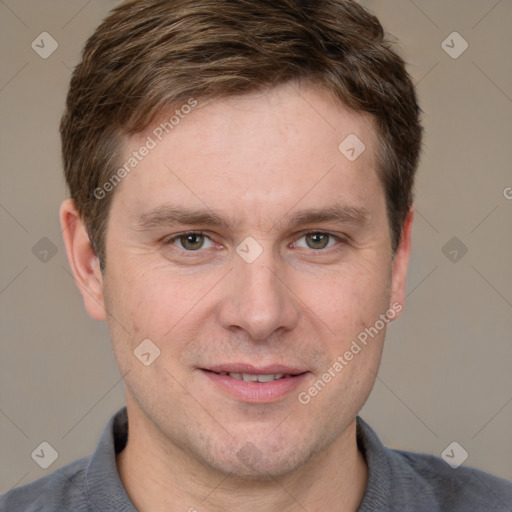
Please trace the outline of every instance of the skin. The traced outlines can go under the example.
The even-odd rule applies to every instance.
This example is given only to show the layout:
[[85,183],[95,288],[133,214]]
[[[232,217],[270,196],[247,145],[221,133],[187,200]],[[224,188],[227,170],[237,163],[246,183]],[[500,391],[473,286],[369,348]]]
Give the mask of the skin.
[[[68,256],[88,314],[108,323],[115,355],[125,382],[130,430],[128,445],[117,459],[121,479],[138,511],[222,511],[240,509],[251,511],[286,511],[331,509],[356,511],[364,493],[368,466],[356,445],[356,417],[374,385],[385,335],[385,327],[307,404],[300,403],[296,395],[309,389],[350,346],[359,333],[376,322],[395,302],[403,305],[413,212],[409,211],[397,252],[392,254],[384,191],[376,172],[377,136],[370,116],[351,112],[313,85],[286,84],[266,91],[215,101],[195,109],[138,164],[115,189],[106,236],[106,266],[103,276],[82,223],[71,200],[62,203],[61,218]],[[272,403],[250,404],[233,398],[209,380],[199,368],[240,361],[258,366],[283,363],[309,371],[298,389]],[[232,226],[164,224],[142,230],[140,216],[165,203],[192,208],[206,208],[227,218]],[[297,211],[340,204],[366,210],[365,222],[323,221],[287,227],[286,222]],[[144,366],[132,353],[142,340],[150,338],[162,353],[150,366]],[[339,143],[352,133],[365,143],[366,150],[352,163],[338,149]],[[246,263],[235,250],[250,235],[264,251],[253,263]],[[126,158],[152,134],[150,130],[125,141]],[[194,252],[184,239],[168,239],[192,229],[208,236],[195,240]],[[325,248],[305,233],[317,230],[334,234]],[[248,441],[257,461],[248,465],[236,454]]]

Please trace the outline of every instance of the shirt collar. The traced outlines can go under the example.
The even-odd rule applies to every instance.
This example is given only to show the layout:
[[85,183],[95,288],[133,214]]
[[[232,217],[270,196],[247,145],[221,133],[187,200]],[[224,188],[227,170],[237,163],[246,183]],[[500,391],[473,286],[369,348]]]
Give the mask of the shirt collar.
[[393,469],[390,462],[389,450],[385,447],[371,427],[361,418],[357,416],[357,441],[359,450],[363,455],[366,461],[368,469],[368,478],[365,493],[357,512],[372,512],[376,510],[380,512],[391,512],[390,506],[391,500],[391,476]]
[[129,498],[121,481],[116,464],[116,456],[126,445],[128,434],[128,424],[126,407],[124,407],[111,418],[104,428],[97,447],[87,467],[85,481],[87,497],[93,508],[99,512],[103,510],[114,510],[122,512],[137,512],[133,504]]

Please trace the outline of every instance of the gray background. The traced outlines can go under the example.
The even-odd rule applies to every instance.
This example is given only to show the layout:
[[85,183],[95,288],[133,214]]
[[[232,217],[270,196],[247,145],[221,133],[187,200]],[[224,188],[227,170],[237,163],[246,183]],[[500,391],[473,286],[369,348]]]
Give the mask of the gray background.
[[[512,236],[512,188],[512,83],[511,35],[512,4],[510,0],[450,1],[370,0],[362,2],[379,16],[386,30],[398,38],[401,51],[418,86],[426,130],[425,145],[417,183],[416,217],[405,315],[389,329],[381,370],[372,395],[362,413],[388,446],[439,454],[454,440],[470,454],[465,463],[512,480],[512,368]],[[116,1],[98,0],[0,0],[2,73],[0,81],[2,190],[0,197],[1,246],[0,296],[2,337],[0,395],[0,492],[30,481],[93,451],[104,423],[123,403],[123,386],[111,352],[106,326],[87,317],[66,260],[58,220],[58,207],[66,193],[61,169],[58,127],[72,66],[77,63],[82,44]],[[49,442],[59,453],[57,460],[45,471],[30,456],[43,440]],[[30,45],[45,30],[58,42],[58,48],[47,60],[40,57]],[[442,42],[456,30],[470,46],[455,60],[442,48]],[[452,51],[461,51],[461,39],[446,40]]]

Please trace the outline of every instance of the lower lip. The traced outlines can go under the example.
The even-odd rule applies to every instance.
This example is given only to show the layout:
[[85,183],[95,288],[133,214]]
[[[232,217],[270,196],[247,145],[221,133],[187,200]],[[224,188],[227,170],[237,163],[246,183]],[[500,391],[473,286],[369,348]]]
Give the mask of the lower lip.
[[277,401],[285,397],[300,386],[308,374],[307,372],[294,376],[266,382],[248,382],[231,377],[228,375],[220,375],[211,371],[201,370],[203,374],[218,386],[226,393],[232,397],[238,400],[249,403],[269,403]]

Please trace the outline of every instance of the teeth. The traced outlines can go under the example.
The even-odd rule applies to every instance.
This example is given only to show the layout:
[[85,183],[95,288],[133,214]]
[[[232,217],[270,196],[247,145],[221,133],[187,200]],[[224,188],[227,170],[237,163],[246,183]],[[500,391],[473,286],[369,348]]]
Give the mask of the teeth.
[[[246,382],[268,382],[279,379],[283,378],[286,374],[267,374],[257,375],[245,373],[227,373],[229,376],[238,380],[242,380]],[[224,371],[220,374],[226,374]]]
[[274,380],[275,379],[275,375],[271,374],[267,375],[258,375],[257,378],[258,382],[269,382]]

